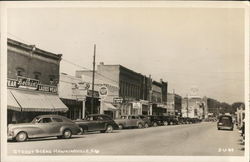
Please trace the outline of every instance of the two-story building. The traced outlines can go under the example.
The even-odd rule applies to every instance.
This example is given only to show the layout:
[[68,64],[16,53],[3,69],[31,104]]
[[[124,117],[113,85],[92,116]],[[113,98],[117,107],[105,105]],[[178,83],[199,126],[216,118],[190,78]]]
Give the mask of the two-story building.
[[7,105],[8,123],[15,123],[26,122],[30,121],[36,116],[41,114],[56,113],[63,113],[68,110],[67,106],[59,99],[57,85],[59,81],[59,70],[62,54],[56,54],[37,48],[33,45],[28,45],[8,38],[7,45]]

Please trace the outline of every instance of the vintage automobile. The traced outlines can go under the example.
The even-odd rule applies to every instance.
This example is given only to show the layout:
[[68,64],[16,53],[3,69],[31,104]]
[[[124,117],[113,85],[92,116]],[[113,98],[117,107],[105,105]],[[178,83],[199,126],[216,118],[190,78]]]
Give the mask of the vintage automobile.
[[150,117],[148,117],[144,115],[137,115],[145,122],[144,127],[147,128],[150,126],[152,126],[152,124],[149,118]]
[[8,140],[15,140],[19,142],[21,142],[25,141],[30,138],[34,138],[49,137],[55,136],[60,139],[61,138],[67,139],[71,138],[72,135],[74,135],[78,134],[82,132],[82,130],[79,126],[69,119],[63,116],[57,115],[42,115],[35,117],[30,123],[10,124],[8,126]]
[[163,125],[163,121],[159,116],[155,115],[148,115],[148,119],[150,120],[152,126],[154,127],[158,126]]
[[233,130],[234,126],[234,124],[231,116],[227,115],[222,115],[220,116],[219,117],[219,121],[218,119],[217,126],[218,130],[226,129],[231,130]]
[[190,122],[190,118],[186,117],[180,117],[178,118],[179,124],[189,124]]
[[115,121],[119,127],[119,129],[128,128],[132,127],[143,128],[145,125],[145,121],[140,118],[139,116],[135,115],[129,115],[125,116],[121,116],[121,118],[119,119],[115,119]]
[[114,129],[118,129],[118,125],[115,122],[110,116],[103,114],[90,114],[92,115],[88,115],[85,119],[81,120],[82,119],[73,121],[80,126],[83,130],[85,133],[89,131],[100,131],[102,133],[109,133],[113,132]]

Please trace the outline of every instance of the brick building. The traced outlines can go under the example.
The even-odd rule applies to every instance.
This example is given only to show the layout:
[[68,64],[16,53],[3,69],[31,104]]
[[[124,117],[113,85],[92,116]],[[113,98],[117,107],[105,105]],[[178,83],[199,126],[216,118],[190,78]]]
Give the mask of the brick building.
[[[152,82],[150,78],[143,75],[127,68],[121,65],[105,65],[101,62],[97,67],[96,78],[103,81],[105,83],[112,85],[117,88],[116,94],[112,94],[113,98],[113,103],[110,99],[111,104],[115,106],[118,110],[116,112],[118,117],[122,115],[135,114],[143,114],[147,115],[150,114],[150,98],[153,96],[149,93],[152,87]],[[88,71],[84,70],[84,71],[76,71],[76,77],[82,77],[86,76],[91,77],[92,75],[92,71]],[[162,93],[160,93],[160,98],[160,102],[162,102]],[[164,82],[166,86],[168,84]],[[160,85],[160,90],[162,87]],[[167,86],[163,88],[166,89]]]
[[161,80],[160,82],[154,81],[152,81],[152,87],[150,92],[151,94],[151,100],[150,100],[152,104],[152,109],[150,114],[153,115],[162,115],[167,113],[167,82],[164,82],[161,78]]
[[31,120],[35,116],[40,114],[53,113],[62,113],[67,111],[69,109],[60,101],[57,90],[57,86],[59,79],[59,71],[60,63],[62,55],[49,52],[37,48],[33,45],[28,45],[8,38],[7,45],[7,80],[8,78],[7,85],[7,99],[8,119],[8,123],[13,123],[26,122]]
[[180,95],[173,93],[168,93],[167,98],[167,113],[168,115],[172,115],[181,116],[182,102],[182,97]]

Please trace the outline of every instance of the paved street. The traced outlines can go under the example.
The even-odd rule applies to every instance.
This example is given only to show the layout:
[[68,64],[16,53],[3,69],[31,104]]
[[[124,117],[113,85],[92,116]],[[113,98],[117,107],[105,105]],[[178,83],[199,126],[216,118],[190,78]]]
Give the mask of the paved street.
[[8,154],[37,154],[41,155],[56,154],[60,155],[65,154],[97,155],[180,155],[190,155],[205,156],[214,155],[219,156],[221,155],[238,156],[244,155],[244,151],[240,150],[244,147],[239,142],[240,137],[237,128],[232,131],[218,131],[216,127],[216,123],[200,123],[196,124],[155,127],[144,129],[134,129],[118,130],[111,134],[94,132],[83,135],[72,136],[74,137],[68,140],[52,138],[40,139],[35,139],[20,143],[12,142],[8,142]]

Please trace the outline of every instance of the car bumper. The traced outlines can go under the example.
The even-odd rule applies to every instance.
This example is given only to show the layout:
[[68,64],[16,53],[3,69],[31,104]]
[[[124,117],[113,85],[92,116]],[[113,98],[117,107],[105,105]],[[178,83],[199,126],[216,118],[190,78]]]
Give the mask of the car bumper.
[[9,141],[10,140],[14,140],[15,137],[13,136],[7,136],[7,140]]
[[216,126],[220,129],[224,129],[229,130],[233,129],[233,127],[223,126]]

